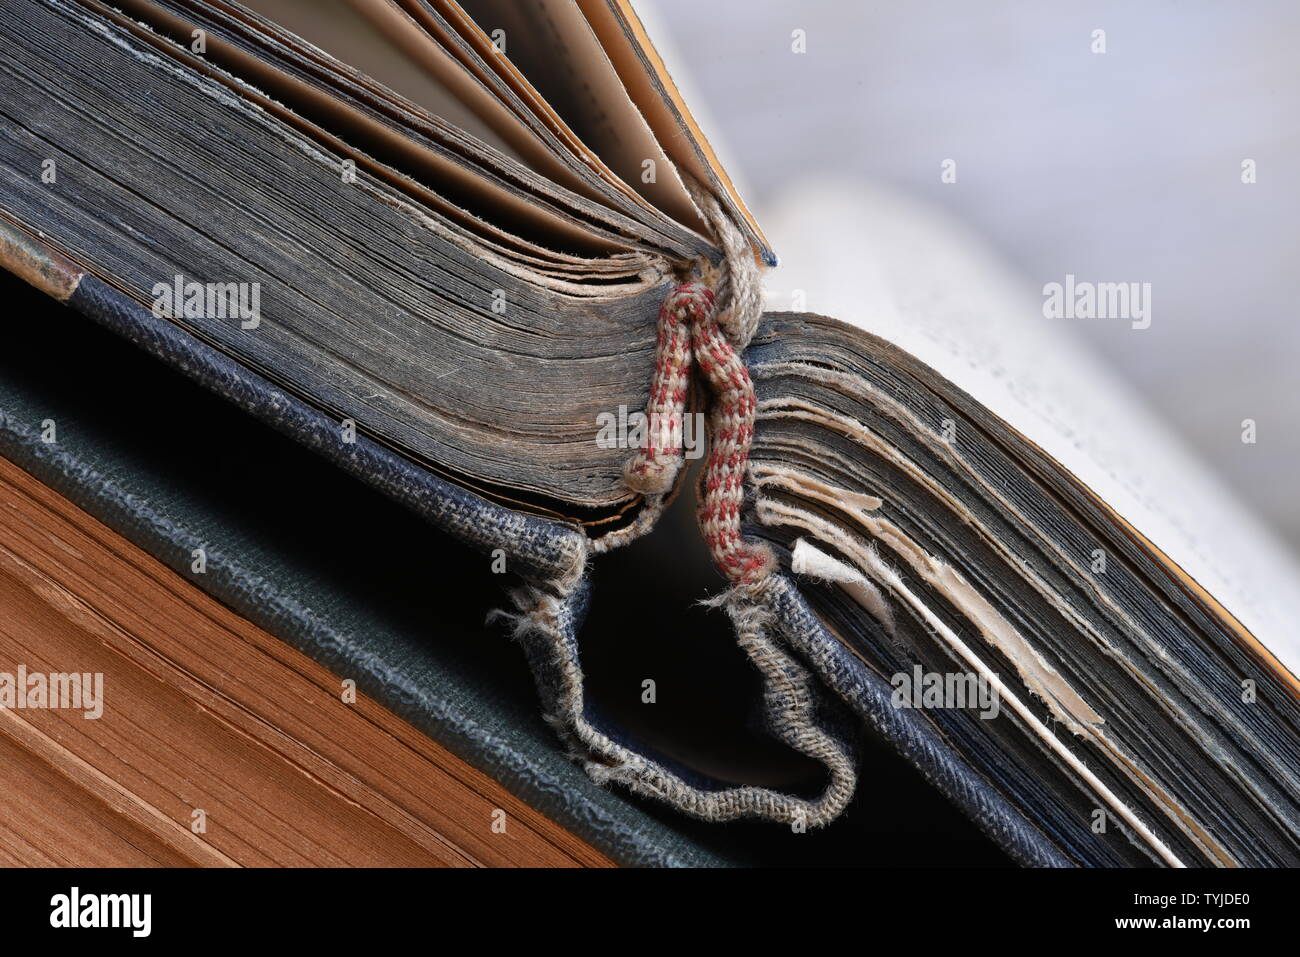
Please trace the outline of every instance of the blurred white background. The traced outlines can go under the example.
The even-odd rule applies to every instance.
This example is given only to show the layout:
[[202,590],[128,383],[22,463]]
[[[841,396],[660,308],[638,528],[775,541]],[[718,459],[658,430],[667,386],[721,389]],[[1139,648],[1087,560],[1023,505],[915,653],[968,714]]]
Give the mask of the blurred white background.
[[[1290,2],[1033,3],[932,0],[885,3],[832,0],[657,0],[637,3],[707,132],[715,137],[758,218],[809,182],[887,189],[950,217],[1004,258],[1040,302],[1044,283],[1062,281],[1067,273],[1096,282],[1151,282],[1152,327],[1134,331],[1125,320],[1052,319],[1126,381],[1243,500],[1294,547],[1300,543],[1296,474],[1300,459],[1300,397],[1297,392],[1300,219],[1300,4]],[[1259,423],[1256,445],[1241,443],[1241,422],[1249,417]],[[957,183],[941,183],[941,163],[956,160]],[[1256,161],[1257,183],[1241,183],[1244,159]],[[807,53],[791,52],[792,30],[805,31]],[[1094,30],[1105,30],[1105,54],[1092,53]]]

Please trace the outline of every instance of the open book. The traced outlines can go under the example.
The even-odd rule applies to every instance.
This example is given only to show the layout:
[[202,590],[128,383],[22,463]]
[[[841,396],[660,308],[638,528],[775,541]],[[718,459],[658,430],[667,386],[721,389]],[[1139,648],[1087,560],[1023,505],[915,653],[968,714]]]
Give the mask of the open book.
[[[862,322],[886,337],[816,314],[761,311],[761,272],[777,259],[687,109],[635,14],[624,0],[254,0],[21,0],[0,9],[0,261],[11,271],[138,344],[484,552],[484,574],[506,573],[514,608],[504,615],[529,656],[548,718],[590,774],[711,821],[763,816],[802,829],[834,820],[855,792],[860,735],[884,738],[1021,863],[1040,865],[1250,865],[1300,862],[1300,647],[1284,594],[1242,568],[1262,597],[1249,603],[1187,528],[1217,529],[1214,501],[1178,508],[1179,487],[1140,488],[1085,453],[1100,446],[1062,418],[1069,399],[1019,387],[1004,326],[936,296]],[[651,744],[587,700],[577,642],[602,554],[645,535],[697,476],[702,532],[728,587],[717,596],[761,678],[769,733],[824,768],[814,787],[785,789],[761,774],[742,782],[662,740]],[[658,600],[649,570],[643,601]]]

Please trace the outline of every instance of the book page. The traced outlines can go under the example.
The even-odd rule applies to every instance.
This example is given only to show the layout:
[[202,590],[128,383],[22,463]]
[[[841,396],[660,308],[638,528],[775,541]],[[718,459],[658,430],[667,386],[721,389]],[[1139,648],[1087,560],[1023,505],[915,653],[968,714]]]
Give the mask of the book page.
[[505,135],[502,130],[512,120],[500,106],[487,106],[485,93],[475,88],[446,54],[435,49],[398,44],[345,0],[243,0],[245,5],[391,89],[495,149],[523,162],[525,158],[517,147],[520,139],[528,134],[521,128]]
[[1099,363],[1062,320],[1045,318],[1042,291],[1013,275],[979,238],[945,215],[892,194],[846,182],[821,182],[792,186],[774,205],[758,211],[782,263],[766,277],[767,309],[816,312],[856,325],[900,346],[958,385],[1063,465],[1228,610],[1294,674],[1300,673],[1300,641],[1295,624],[1300,618],[1300,572],[1294,558],[1143,404],[1135,392]]

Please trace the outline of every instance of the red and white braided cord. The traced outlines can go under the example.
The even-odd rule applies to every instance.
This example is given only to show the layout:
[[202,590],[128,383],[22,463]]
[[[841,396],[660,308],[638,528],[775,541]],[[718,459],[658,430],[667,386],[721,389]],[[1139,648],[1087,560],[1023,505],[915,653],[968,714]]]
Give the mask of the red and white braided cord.
[[649,424],[641,450],[629,461],[624,474],[630,487],[645,494],[664,494],[670,489],[683,463],[681,431],[689,385],[692,355],[714,398],[710,416],[710,449],[702,482],[698,518],[702,533],[719,570],[734,584],[758,582],[771,570],[775,559],[766,545],[745,541],[739,532],[750,448],[754,433],[756,398],[748,370],[716,320],[714,291],[698,281],[676,286],[660,309],[656,365],[647,412]]

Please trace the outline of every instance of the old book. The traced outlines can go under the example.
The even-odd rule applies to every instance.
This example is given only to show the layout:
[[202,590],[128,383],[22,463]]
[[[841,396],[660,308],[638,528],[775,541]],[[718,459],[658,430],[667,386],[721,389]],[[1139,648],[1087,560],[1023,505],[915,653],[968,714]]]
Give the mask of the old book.
[[[906,859],[957,864],[1005,862],[1005,856],[887,746],[864,740],[876,788],[858,790],[853,806],[831,825],[803,833],[755,820],[720,827],[675,814],[621,789],[597,788],[557,744],[539,710],[530,669],[507,634],[483,627],[486,613],[501,605],[501,576],[484,573],[480,555],[386,496],[121,338],[2,271],[0,293],[24,322],[13,327],[0,354],[0,453],[191,584],[315,661],[472,766],[486,773],[527,804],[620,864],[641,866],[806,865]],[[671,523],[694,527],[688,508],[659,533],[609,555],[600,568],[581,648],[589,707],[607,710],[644,740],[671,745],[688,729],[694,756],[727,756],[727,771],[742,780],[758,772],[786,787],[816,784],[817,764],[791,759],[750,723],[758,681],[719,614],[690,604],[705,592],[710,560],[694,533],[676,541]],[[658,587],[672,596],[657,615],[626,624],[621,613],[642,564],[655,568]],[[645,676],[655,676],[661,693],[653,708],[640,702]],[[115,710],[115,683],[105,680],[105,711]],[[0,661],[0,672],[16,673],[22,655]],[[185,653],[190,643],[183,633],[173,648]],[[207,558],[197,572],[195,548]]]
[[[961,315],[941,298],[866,324],[881,336],[823,316],[761,311],[760,272],[777,258],[700,132],[630,7],[621,0],[261,2],[30,0],[0,10],[0,67],[4,73],[0,233],[7,267],[388,494],[483,553],[483,574],[506,573],[514,608],[503,615],[531,662],[547,716],[592,776],[714,822],[758,815],[804,830],[832,822],[853,797],[862,731],[889,742],[1019,862],[1042,865],[1214,865],[1294,863],[1298,857],[1296,648],[1287,582],[1253,574],[1266,548],[1239,536],[1240,577],[1257,587],[1253,602],[1211,560],[1230,551],[1216,507],[1171,488],[1145,500],[1116,460],[1088,463],[1087,422],[1064,423],[1061,397],[1007,386],[1012,352],[996,315]],[[647,737],[622,708],[591,708],[577,640],[605,554],[648,534],[685,484],[707,430],[710,452],[700,481],[702,530],[727,587],[719,598],[762,682],[767,724],[777,741],[823,770],[805,781],[774,751],[739,765],[697,747],[698,730]],[[650,567],[616,628],[661,613]],[[1208,546],[1185,529],[1216,529]],[[920,332],[958,324],[952,337]]]

